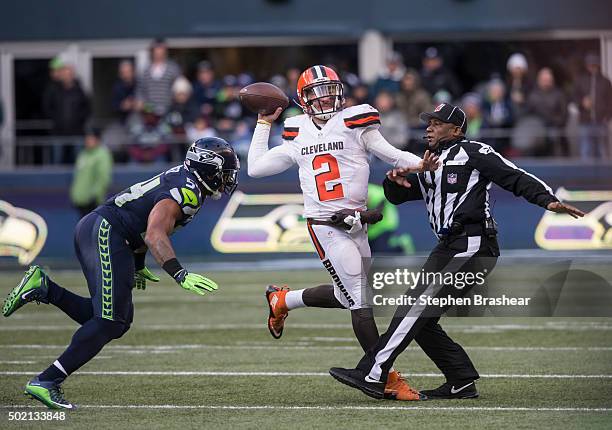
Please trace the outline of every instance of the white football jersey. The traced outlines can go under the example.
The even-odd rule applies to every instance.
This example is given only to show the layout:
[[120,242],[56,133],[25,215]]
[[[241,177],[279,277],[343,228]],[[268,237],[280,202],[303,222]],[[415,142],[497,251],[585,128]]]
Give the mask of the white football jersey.
[[300,184],[304,198],[305,217],[314,218],[328,218],[336,212],[343,209],[366,209],[368,184],[370,171],[369,166],[369,156],[361,137],[364,131],[369,128],[378,128],[380,124],[379,114],[376,109],[368,105],[364,104],[343,109],[335,115],[322,127],[315,125],[308,115],[300,115],[284,120],[283,145],[299,168]]

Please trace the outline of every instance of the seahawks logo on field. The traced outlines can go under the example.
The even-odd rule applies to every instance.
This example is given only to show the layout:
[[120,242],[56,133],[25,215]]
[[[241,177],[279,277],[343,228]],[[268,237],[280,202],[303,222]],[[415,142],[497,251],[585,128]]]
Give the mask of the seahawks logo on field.
[[535,231],[535,241],[541,248],[549,250],[591,250],[612,249],[612,190],[581,190],[571,191],[560,187],[555,194],[559,200],[570,203],[587,213],[583,218],[575,219],[567,214],[562,214],[546,211],[543,215]]
[[14,206],[7,202],[0,200],[0,256],[13,256],[18,258],[19,264],[24,265],[30,264],[40,252],[47,238],[47,226],[45,220],[35,212]]
[[245,194],[237,190],[232,196],[214,228],[211,235],[211,243],[216,251],[223,253],[295,252],[314,252],[314,248],[307,231],[306,222],[302,215],[304,210],[303,203],[303,196],[299,194]]

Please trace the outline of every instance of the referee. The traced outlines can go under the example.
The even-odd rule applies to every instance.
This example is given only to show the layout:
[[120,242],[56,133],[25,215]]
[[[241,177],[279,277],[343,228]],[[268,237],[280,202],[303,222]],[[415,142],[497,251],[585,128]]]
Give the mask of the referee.
[[[426,138],[430,150],[439,156],[440,165],[436,171],[407,175],[403,168],[389,171],[383,184],[387,200],[396,205],[409,201],[425,199],[430,225],[439,241],[423,266],[423,273],[491,273],[499,255],[496,226],[489,205],[489,190],[492,182],[532,203],[554,212],[569,214],[575,218],[582,217],[585,213],[567,204],[561,203],[544,182],[514,165],[486,144],[465,139],[467,124],[465,112],[458,107],[445,103],[439,105],[430,113],[422,113],[419,118],[427,123]],[[443,398],[473,398],[478,396],[474,381],[480,377],[464,349],[450,338],[438,323],[440,317],[448,308],[433,304],[421,305],[419,300],[415,305],[398,307],[388,329],[379,339],[376,345],[364,355],[355,369],[332,368],[329,373],[340,382],[359,389],[371,397],[382,399],[388,372],[398,356],[414,339],[446,377],[446,382],[436,389],[421,391],[420,400]],[[424,296],[434,298],[463,296],[469,291],[470,285],[421,284],[406,294],[415,297]]]

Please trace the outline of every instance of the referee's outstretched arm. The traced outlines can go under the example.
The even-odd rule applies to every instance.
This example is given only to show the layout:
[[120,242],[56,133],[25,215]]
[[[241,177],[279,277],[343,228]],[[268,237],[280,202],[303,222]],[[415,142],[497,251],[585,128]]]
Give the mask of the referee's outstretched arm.
[[[383,187],[385,196],[388,201],[395,205],[398,205],[407,201],[420,200],[424,199],[419,185],[419,180],[417,174],[410,174],[406,176],[399,177],[395,176],[393,181],[390,179],[395,172],[394,170],[387,172],[387,176],[383,182]],[[402,185],[394,181],[398,179],[402,181]]]
[[563,203],[558,200],[549,186],[536,176],[521,169],[505,158],[488,145],[478,142],[471,141],[461,144],[469,158],[467,164],[477,170],[486,178],[517,196],[521,196],[531,203],[555,212],[566,213],[576,218],[584,216],[583,212],[573,206]]
[[469,158],[467,164],[471,167],[477,170],[486,178],[517,196],[521,196],[531,203],[546,208],[552,202],[558,201],[550,187],[537,177],[519,168],[490,147],[490,146],[477,142],[470,141],[461,144]]

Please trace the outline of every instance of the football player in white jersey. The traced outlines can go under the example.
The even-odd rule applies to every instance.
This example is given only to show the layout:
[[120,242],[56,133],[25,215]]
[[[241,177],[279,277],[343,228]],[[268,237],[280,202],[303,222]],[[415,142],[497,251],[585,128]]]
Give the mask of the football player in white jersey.
[[[350,308],[354,333],[365,352],[376,343],[379,335],[372,312],[361,292],[366,288],[368,267],[364,267],[371,256],[366,227],[362,225],[359,213],[366,209],[369,174],[369,154],[373,154],[395,168],[406,168],[413,172],[436,170],[438,159],[427,151],[423,159],[409,152],[404,152],[390,145],[379,132],[380,118],[375,108],[365,104],[344,108],[343,86],[335,71],[328,67],[318,65],[306,69],[300,76],[297,86],[298,100],[305,114],[285,119],[282,145],[269,149],[268,142],[272,122],[282,113],[280,108],[270,115],[260,115],[254,133],[248,155],[248,174],[252,177],[263,177],[281,173],[296,163],[299,167],[299,179],[304,198],[304,215],[310,236],[320,259],[333,280],[333,285],[325,285],[299,290],[269,286],[266,292],[269,308],[268,329],[276,340],[281,337],[288,312],[299,307]],[[420,400],[419,393],[411,389],[398,372],[391,372],[386,387],[386,397],[401,400]],[[331,222],[332,216],[342,210],[355,211],[344,218],[343,229]]]

